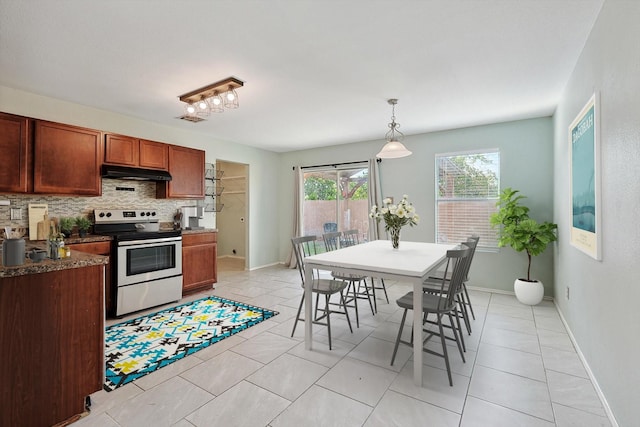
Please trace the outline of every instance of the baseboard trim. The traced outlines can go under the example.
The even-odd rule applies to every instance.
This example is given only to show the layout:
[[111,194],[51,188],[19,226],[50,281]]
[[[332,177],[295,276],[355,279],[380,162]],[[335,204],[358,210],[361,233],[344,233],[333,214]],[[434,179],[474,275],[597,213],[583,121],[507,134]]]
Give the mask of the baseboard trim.
[[219,259],[224,259],[228,258],[235,259],[245,259],[245,257],[233,255],[223,255],[216,257]]
[[[484,292],[501,294],[506,295],[515,296],[515,293],[512,291],[490,288],[474,286],[467,286],[467,290],[472,290]],[[554,298],[549,296],[544,296],[543,299],[545,300],[554,301]]]
[[580,359],[582,362],[589,377],[602,404],[608,419],[612,425],[612,427],[619,427],[619,426],[604,394],[598,383],[598,382],[590,367],[575,338],[557,302],[554,299],[554,303],[563,323]]
[[260,266],[249,268],[249,271],[253,271],[264,268],[270,267],[281,264],[285,264],[282,262],[275,262],[273,263],[267,264]]

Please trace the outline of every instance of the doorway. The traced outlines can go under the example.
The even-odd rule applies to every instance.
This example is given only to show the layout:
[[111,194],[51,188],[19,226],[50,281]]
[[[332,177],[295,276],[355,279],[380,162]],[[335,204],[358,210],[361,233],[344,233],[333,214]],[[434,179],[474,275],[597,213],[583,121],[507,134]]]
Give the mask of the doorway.
[[218,252],[217,264],[219,272],[234,271],[242,271],[248,268],[248,184],[249,164],[218,160],[215,165],[219,177],[217,191],[219,199],[218,211],[216,215],[216,226],[218,230]]

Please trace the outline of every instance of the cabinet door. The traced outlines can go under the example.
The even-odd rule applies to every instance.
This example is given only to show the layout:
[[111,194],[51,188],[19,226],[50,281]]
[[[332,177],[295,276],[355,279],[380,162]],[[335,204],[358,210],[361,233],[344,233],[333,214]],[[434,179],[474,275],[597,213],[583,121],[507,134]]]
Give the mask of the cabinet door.
[[192,292],[207,288],[211,288],[212,284],[217,282],[217,233],[207,233],[187,234],[183,235],[183,295]]
[[169,159],[169,171],[172,177],[171,181],[163,183],[158,183],[156,187],[157,193],[157,198],[176,198],[195,199],[204,197],[204,171],[205,151],[194,149],[171,145],[168,147]]
[[168,170],[168,144],[145,140],[140,139],[139,142],[139,166],[143,168],[150,168],[155,169]]
[[[71,250],[93,254],[97,255],[110,256],[111,252],[111,241],[101,241],[99,242],[92,242],[72,244],[68,244]],[[105,280],[104,285],[105,307],[105,313],[111,313],[113,302],[113,292],[111,286],[111,272],[113,267],[110,259],[108,264],[105,267]]]
[[28,186],[30,182],[31,169],[29,135],[29,125],[30,121],[27,118],[3,113],[0,113],[0,153],[3,153],[0,157],[0,192],[17,193],[25,193],[29,191]]
[[139,143],[138,139],[126,136],[111,134],[107,134],[105,137],[105,155],[104,162],[107,163],[128,166],[138,166],[139,162]]
[[55,123],[42,121],[36,121],[35,130],[34,155],[34,192],[39,193],[74,195],[97,196],[101,195],[101,184],[100,167],[102,163],[102,144],[100,131]]

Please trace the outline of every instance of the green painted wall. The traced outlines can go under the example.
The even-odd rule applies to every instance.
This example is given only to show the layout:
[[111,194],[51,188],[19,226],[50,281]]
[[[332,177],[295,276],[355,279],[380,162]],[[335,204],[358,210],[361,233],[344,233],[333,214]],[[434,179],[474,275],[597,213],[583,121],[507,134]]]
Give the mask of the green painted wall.
[[[466,128],[407,137],[404,142],[413,155],[402,159],[384,160],[381,165],[382,193],[386,196],[400,197],[407,193],[421,217],[421,223],[418,227],[402,229],[402,239],[431,242],[435,240],[435,155],[441,153],[499,148],[501,155],[501,186],[519,189],[525,195],[533,217],[539,220],[551,220],[553,215],[553,142],[552,121],[550,117]],[[351,144],[281,154],[280,185],[282,189],[280,204],[280,257],[285,260],[290,250],[290,244],[293,203],[293,179],[292,165],[312,165],[372,159],[383,145],[382,140]],[[526,274],[527,255],[505,248],[496,253],[476,253],[471,273],[470,286],[512,291],[514,280]],[[532,274],[544,283],[546,295],[552,296],[553,284],[553,247],[534,260]],[[384,122],[380,134],[384,133]]]

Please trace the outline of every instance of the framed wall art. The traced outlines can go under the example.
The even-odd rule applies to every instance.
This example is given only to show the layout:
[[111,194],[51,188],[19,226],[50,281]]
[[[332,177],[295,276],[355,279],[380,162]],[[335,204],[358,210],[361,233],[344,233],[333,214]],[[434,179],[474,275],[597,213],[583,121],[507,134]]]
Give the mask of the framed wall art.
[[571,228],[570,241],[571,245],[597,260],[601,260],[601,240],[602,236],[600,204],[600,167],[598,93],[594,94],[570,125],[568,130],[569,146],[570,172],[571,222]]

